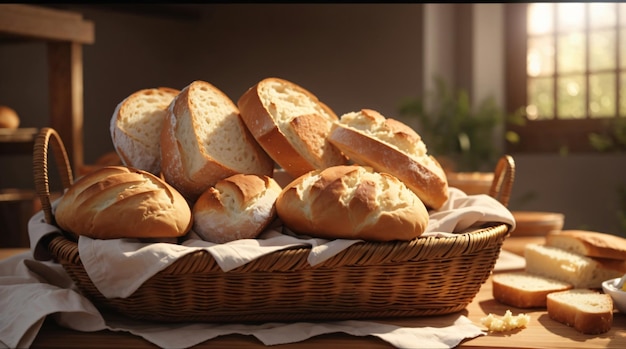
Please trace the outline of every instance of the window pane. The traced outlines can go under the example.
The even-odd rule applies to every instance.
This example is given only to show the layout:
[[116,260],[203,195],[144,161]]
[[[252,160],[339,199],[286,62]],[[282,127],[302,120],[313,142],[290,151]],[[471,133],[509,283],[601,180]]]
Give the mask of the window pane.
[[559,31],[581,30],[584,26],[585,21],[584,16],[585,9],[584,7],[585,3],[557,3],[558,20],[558,25]]
[[590,46],[590,70],[595,71],[602,69],[615,69],[616,65],[615,58],[616,60],[615,41],[615,32],[612,30],[598,30],[590,34],[589,42]]
[[620,110],[619,115],[623,117],[626,117],[626,73],[621,73],[620,76],[620,91],[619,95],[620,101]]
[[553,4],[547,3],[533,3],[528,6],[527,29],[527,33],[531,35],[539,35],[549,33],[554,31],[553,18]]
[[527,117],[532,120],[539,119],[554,119],[554,102],[553,79],[551,78],[528,79],[528,98]]
[[622,28],[624,29],[620,29],[620,45],[619,43],[620,51],[620,68],[622,69],[626,69],[626,28]]
[[579,32],[570,34],[559,36],[558,41],[558,54],[557,71],[560,73],[579,72],[583,72],[585,68],[585,39],[583,33]]
[[620,25],[622,26],[626,26],[626,3],[621,3],[619,4],[620,18]]
[[528,41],[527,68],[527,73],[529,76],[550,75],[554,74],[554,39],[550,36],[543,36],[545,37],[530,38]]
[[616,3],[589,3],[589,12],[590,24],[591,28],[613,27],[616,23]]
[[584,75],[577,75],[573,76],[559,77],[557,80],[557,108],[558,118],[564,119],[577,118],[584,118],[586,114],[585,105],[585,92]]
[[591,117],[613,117],[615,114],[615,75],[612,73],[605,73],[603,74],[591,74],[589,77],[589,92],[590,96],[589,107]]

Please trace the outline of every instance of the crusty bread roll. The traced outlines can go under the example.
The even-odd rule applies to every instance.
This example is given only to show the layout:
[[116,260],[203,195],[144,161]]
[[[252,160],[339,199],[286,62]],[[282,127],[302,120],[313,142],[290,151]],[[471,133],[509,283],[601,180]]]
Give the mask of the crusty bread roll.
[[113,144],[124,165],[150,172],[158,176],[161,172],[160,138],[163,121],[169,105],[179,91],[175,89],[163,87],[138,90],[123,100],[116,106],[110,121],[110,132]]
[[280,166],[293,177],[298,177],[310,171],[347,163],[345,156],[326,140],[333,122],[337,120],[336,114],[309,91],[291,82],[277,78],[266,78],[247,90],[238,101],[238,105],[242,118],[257,141],[274,160]]
[[525,248],[524,253],[526,264],[526,271],[532,274],[539,275],[555,279],[572,284],[576,288],[601,288],[601,283],[606,280],[622,276],[626,271],[626,261],[609,259],[604,259],[588,257],[550,246],[535,244],[528,244]]
[[20,123],[20,119],[16,111],[8,106],[4,106],[0,105],[0,128],[17,129]]
[[546,235],[546,245],[560,248],[571,252],[590,257],[615,259],[620,260],[626,260],[626,239],[619,236],[599,232],[580,230],[565,230],[557,232],[553,232]]
[[342,115],[340,121],[335,123],[328,139],[355,163],[373,167],[376,171],[390,173],[406,184],[410,189],[414,191],[428,208],[438,209],[448,200],[448,187],[446,175],[441,167],[434,157],[428,155],[426,146],[419,135],[412,129],[403,123],[394,119],[388,118],[373,110],[364,109],[358,112],[353,112]]
[[498,301],[504,304],[522,308],[546,307],[546,297],[549,293],[567,290],[574,287],[570,284],[557,280],[537,275],[531,274],[525,271],[510,271],[512,272],[495,273],[492,278],[492,296]]
[[609,331],[612,326],[613,320],[613,302],[610,295],[601,293],[587,289],[574,289],[570,290],[552,293],[547,295],[547,311],[550,318],[574,328],[580,332],[586,334],[600,334]]
[[205,240],[216,243],[224,243],[240,239],[255,238],[276,218],[275,201],[282,189],[272,177],[254,175],[236,174],[219,181],[200,196],[193,206],[194,231]]
[[188,199],[193,202],[205,191],[222,179],[238,173],[265,175],[271,176],[274,166],[274,162],[257,143],[241,120],[236,105],[219,89],[207,82],[198,80],[193,82],[183,89],[172,102],[166,115],[161,134],[162,173],[166,181],[178,190]]
[[374,172],[371,168],[357,165],[343,165],[312,171],[296,179],[283,189],[276,202],[277,214],[284,224],[294,232],[329,239],[360,239],[372,241],[411,240],[421,235],[427,227],[429,218],[427,210],[419,198],[398,179],[388,174]]
[[56,224],[64,230],[77,235],[82,235],[97,239],[132,238],[174,238],[186,234],[192,225],[191,209],[185,199],[172,187],[161,179],[146,171],[119,166],[106,166],[79,178],[62,196],[55,211]]

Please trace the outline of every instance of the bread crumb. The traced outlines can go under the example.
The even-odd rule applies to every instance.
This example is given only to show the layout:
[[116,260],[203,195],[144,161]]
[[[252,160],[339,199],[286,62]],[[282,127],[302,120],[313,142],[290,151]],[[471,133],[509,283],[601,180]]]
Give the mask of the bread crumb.
[[495,315],[491,313],[485,317],[481,318],[481,324],[487,327],[489,332],[501,332],[508,331],[519,328],[525,328],[530,320],[530,316],[523,313],[513,316],[511,310],[507,310],[502,318],[499,318]]

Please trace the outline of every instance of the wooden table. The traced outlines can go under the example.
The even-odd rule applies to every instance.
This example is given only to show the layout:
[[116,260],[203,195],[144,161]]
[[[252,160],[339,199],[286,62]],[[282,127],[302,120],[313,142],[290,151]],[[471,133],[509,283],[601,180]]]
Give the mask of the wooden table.
[[[529,310],[516,308],[500,304],[492,298],[492,279],[488,279],[472,302],[462,313],[476,324],[480,324],[480,319],[490,313],[502,316],[506,310],[510,309],[514,315],[525,313],[531,315],[531,321],[527,328],[501,333],[493,333],[465,341],[458,347],[465,348],[626,348],[626,315],[615,311],[613,327],[609,332],[599,335],[584,335],[572,328],[551,320],[544,309]],[[113,347],[134,348],[155,348],[156,346],[139,337],[123,332],[102,331],[91,333],[84,333],[71,330],[58,326],[54,322],[47,320],[33,343],[33,348],[109,348]],[[340,333],[317,336],[300,343],[271,346],[275,348],[319,348],[325,346],[347,348],[392,348],[391,345],[375,337],[357,337]],[[266,347],[253,336],[229,335],[202,343],[196,348],[261,348]],[[375,321],[410,327],[423,326],[435,326],[449,324],[450,319],[458,316],[458,313],[444,316],[398,319],[383,319]],[[505,242],[505,249],[519,251],[524,250],[520,247],[529,242],[540,242],[540,239],[510,238]],[[5,258],[13,254],[25,251],[25,249],[0,250],[0,258]]]

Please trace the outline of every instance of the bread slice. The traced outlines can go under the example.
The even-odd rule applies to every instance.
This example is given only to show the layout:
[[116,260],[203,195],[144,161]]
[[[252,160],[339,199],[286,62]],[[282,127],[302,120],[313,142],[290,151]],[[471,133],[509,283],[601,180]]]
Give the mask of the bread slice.
[[338,119],[334,112],[309,91],[289,81],[277,78],[266,78],[259,82],[244,93],[237,102],[243,120],[257,141],[273,159],[278,164],[288,173],[295,178],[300,176],[310,171],[348,163],[346,157],[327,140],[333,122]]
[[605,233],[581,230],[562,230],[564,231],[554,232],[546,235],[546,245],[556,247],[575,253],[591,257],[626,260],[626,239],[618,236]]
[[193,202],[206,190],[222,179],[238,173],[271,176],[275,164],[256,142],[240,119],[238,107],[224,93],[210,83],[198,80],[185,87],[171,103],[162,128],[161,139],[162,173],[167,182],[177,189],[189,200]]
[[166,87],[158,87],[139,90],[127,97],[117,105],[110,121],[110,133],[114,147],[124,165],[147,171],[158,176],[161,172],[160,136],[164,118],[170,103],[181,91]]
[[605,294],[586,289],[574,289],[565,291],[552,293],[547,295],[547,311],[550,318],[554,320],[565,324],[574,328],[580,332],[586,334],[600,334],[609,331],[612,325],[613,319],[613,303],[610,295]]
[[385,117],[376,111],[368,109],[364,109],[357,112],[353,112],[342,115],[340,121],[335,123],[328,139],[354,162],[361,165],[370,166],[380,172],[390,173],[405,183],[424,203],[429,208],[438,209],[448,200],[448,189],[447,178],[442,168],[434,157],[428,155],[426,146],[419,135],[410,127],[399,121]]
[[502,303],[520,308],[525,308],[546,307],[546,297],[549,293],[567,290],[574,287],[570,284],[542,276],[530,274],[524,271],[510,271],[512,272],[497,273],[492,276],[492,292],[494,299]]
[[572,284],[576,288],[601,288],[601,283],[606,280],[618,277],[626,273],[626,262],[617,260],[592,258],[572,253],[555,247],[536,244],[528,244],[525,249],[524,253],[526,262],[526,271],[532,274],[540,275]]

